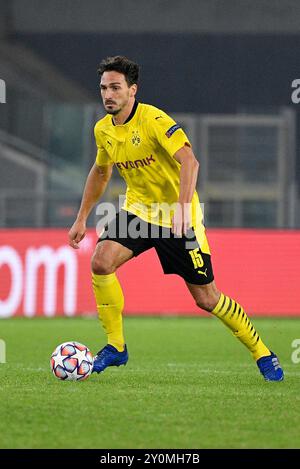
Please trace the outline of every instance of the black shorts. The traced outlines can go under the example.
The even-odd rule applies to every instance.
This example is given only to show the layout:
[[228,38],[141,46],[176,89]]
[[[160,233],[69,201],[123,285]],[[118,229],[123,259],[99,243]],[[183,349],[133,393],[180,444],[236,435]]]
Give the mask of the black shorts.
[[148,223],[136,216],[122,209],[116,216],[105,228],[98,241],[111,240],[119,243],[131,250],[135,257],[153,247],[156,251],[165,274],[176,274],[182,277],[186,281],[193,284],[202,285],[212,282],[214,278],[210,255],[202,252],[193,228],[188,229],[187,236],[179,237],[175,236],[171,231],[171,229]]

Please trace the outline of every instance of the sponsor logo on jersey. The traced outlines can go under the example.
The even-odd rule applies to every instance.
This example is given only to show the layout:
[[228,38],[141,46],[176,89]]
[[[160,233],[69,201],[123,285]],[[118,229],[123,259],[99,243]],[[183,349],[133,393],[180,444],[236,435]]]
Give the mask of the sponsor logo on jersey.
[[132,161],[120,162],[116,162],[116,166],[121,170],[127,170],[132,168],[136,168],[148,166],[153,162],[155,162],[153,155],[150,156],[145,158],[139,159]]
[[182,127],[178,124],[174,124],[165,134],[169,139],[175,131],[181,128]]

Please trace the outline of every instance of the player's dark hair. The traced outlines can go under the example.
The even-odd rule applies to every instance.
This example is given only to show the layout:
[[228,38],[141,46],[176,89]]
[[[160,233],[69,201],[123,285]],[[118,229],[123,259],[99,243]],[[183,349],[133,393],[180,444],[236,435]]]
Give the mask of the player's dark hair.
[[124,56],[115,56],[113,57],[108,57],[102,60],[97,71],[100,77],[106,71],[114,71],[124,74],[128,86],[138,83],[139,73],[139,65],[131,60]]

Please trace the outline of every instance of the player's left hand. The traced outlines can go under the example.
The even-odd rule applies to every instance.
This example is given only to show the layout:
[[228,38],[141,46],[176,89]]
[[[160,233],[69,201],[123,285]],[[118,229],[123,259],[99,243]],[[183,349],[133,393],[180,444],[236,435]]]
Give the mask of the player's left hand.
[[190,203],[186,203],[182,204],[181,203],[177,203],[173,218],[172,219],[172,226],[171,230],[174,235],[181,237],[187,234],[188,229],[191,227]]

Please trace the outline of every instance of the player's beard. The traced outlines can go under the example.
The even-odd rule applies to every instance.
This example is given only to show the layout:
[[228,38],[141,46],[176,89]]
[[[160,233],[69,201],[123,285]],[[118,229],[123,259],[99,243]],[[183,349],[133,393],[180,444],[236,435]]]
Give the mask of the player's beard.
[[105,109],[107,113],[114,116],[118,114],[125,108],[129,101],[129,97],[128,95],[127,100],[125,100],[121,103],[119,104],[117,108],[113,109],[114,108],[110,109],[107,107],[111,105],[115,106],[118,103],[113,102],[110,104],[104,104]]
[[106,112],[109,114],[113,115],[117,115],[121,110],[121,108],[115,109],[108,109],[105,105]]

